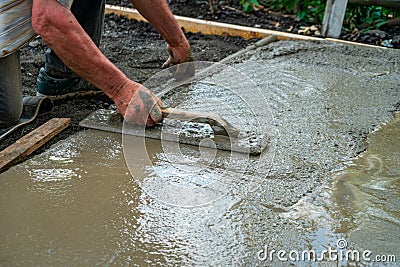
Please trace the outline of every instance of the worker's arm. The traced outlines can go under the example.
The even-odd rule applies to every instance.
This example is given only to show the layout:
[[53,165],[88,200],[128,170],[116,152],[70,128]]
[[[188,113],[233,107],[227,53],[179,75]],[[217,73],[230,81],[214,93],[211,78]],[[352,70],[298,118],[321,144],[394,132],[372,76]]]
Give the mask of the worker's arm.
[[[32,25],[35,30],[67,66],[81,77],[99,88],[114,101],[120,113],[124,116],[126,120],[139,124],[146,124],[151,126],[163,119],[159,107],[156,103],[161,104],[157,97],[140,84],[130,80],[113,64],[106,58],[79,24],[68,8],[66,8],[54,0],[33,0],[32,19]],[[134,95],[133,102],[130,107],[136,107],[128,109],[129,102]],[[150,118],[146,121],[148,113],[151,108]]]
[[[146,18],[160,34],[161,34],[168,44],[169,59],[164,63],[163,68],[170,67],[176,64],[193,61],[190,49],[190,46],[184,34],[169,8],[165,0],[131,0],[132,3],[142,16]],[[194,75],[194,65],[190,64],[179,66],[177,71],[178,75],[184,75],[183,72],[189,72],[188,75]]]

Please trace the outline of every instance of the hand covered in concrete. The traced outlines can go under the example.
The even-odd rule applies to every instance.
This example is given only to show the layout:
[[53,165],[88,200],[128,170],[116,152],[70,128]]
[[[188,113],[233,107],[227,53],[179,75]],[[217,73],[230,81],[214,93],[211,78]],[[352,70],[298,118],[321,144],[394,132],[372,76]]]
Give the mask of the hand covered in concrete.
[[[169,54],[169,58],[162,66],[162,68],[168,68],[174,66],[176,66],[170,69],[174,74],[174,78],[180,81],[194,76],[195,70],[195,66],[194,66],[192,54],[189,46],[174,46],[168,45],[167,48]],[[177,66],[174,65],[180,64]]]
[[120,89],[115,97],[111,97],[114,101],[116,105],[118,110],[127,122],[139,125],[146,126],[153,126],[158,123],[162,122],[163,117],[162,115],[161,108],[162,104],[160,99],[156,96],[148,89],[142,85],[131,81],[130,81]]

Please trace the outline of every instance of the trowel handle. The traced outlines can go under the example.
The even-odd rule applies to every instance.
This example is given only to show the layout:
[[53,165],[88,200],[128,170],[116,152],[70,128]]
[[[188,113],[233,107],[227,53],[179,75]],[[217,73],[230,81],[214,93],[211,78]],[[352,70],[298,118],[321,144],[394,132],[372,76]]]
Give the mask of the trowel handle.
[[192,112],[185,110],[174,108],[167,108],[163,107],[162,109],[161,107],[162,114],[164,118],[168,117],[170,119],[175,119],[189,121],[195,119],[193,118],[204,117],[203,114],[201,114],[197,112]]
[[232,135],[238,135],[239,131],[219,115],[210,113],[196,112],[189,111],[175,108],[167,108],[163,107],[161,109],[163,117],[165,118],[196,122],[201,123],[205,123],[210,125],[214,131],[214,134],[219,135],[223,135],[227,136]]

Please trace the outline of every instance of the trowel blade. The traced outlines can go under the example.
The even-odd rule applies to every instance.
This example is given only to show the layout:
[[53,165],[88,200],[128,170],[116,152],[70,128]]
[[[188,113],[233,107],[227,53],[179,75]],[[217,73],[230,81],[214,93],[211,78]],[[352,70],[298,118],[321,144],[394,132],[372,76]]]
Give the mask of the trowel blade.
[[[165,118],[162,125],[158,125],[151,128],[136,127],[127,123],[123,129],[123,121],[117,111],[112,109],[98,109],[78,124],[83,127],[112,132],[121,133],[143,137],[157,139],[165,141],[176,142],[189,145],[200,146],[235,152],[246,153],[250,155],[259,155],[269,145],[269,137],[265,134],[246,131],[242,131],[238,134],[228,136],[215,134],[213,130],[209,124],[182,120]],[[206,142],[201,141],[206,139],[210,139]]]

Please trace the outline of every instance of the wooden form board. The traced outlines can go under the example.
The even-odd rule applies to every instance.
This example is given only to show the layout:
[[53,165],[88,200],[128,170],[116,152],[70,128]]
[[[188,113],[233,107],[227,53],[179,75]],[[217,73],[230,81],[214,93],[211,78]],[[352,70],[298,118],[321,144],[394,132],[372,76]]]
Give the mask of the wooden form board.
[[[248,27],[224,23],[203,20],[179,16],[174,16],[184,30],[189,32],[216,35],[220,35],[239,36],[246,39],[255,38],[264,38],[271,35],[275,35],[278,40],[297,40],[320,41],[326,40],[341,43],[384,49],[388,48],[373,45],[356,43],[332,38],[327,38],[327,39],[302,35],[258,28]],[[147,22],[147,20],[135,9],[110,5],[106,5],[106,14],[114,14],[139,21]]]
[[48,121],[39,127],[27,134],[5,149],[0,152],[0,173],[4,171],[17,163],[21,161],[32,153],[63,130],[70,125],[72,119],[66,118],[53,118]]

